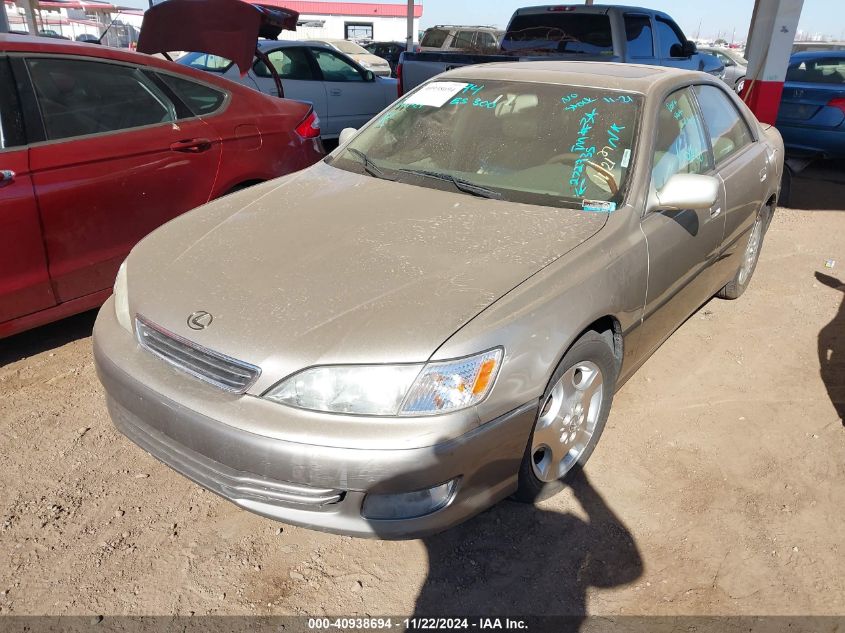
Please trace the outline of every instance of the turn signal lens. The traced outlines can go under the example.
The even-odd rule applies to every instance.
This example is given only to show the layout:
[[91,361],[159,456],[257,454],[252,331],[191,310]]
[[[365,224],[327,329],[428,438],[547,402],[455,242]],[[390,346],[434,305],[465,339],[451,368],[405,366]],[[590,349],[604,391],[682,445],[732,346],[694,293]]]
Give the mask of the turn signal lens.
[[465,408],[477,404],[486,396],[492,386],[502,358],[502,349],[496,349],[471,357],[442,362],[428,363],[415,381],[401,408],[400,415],[422,415],[444,413]]

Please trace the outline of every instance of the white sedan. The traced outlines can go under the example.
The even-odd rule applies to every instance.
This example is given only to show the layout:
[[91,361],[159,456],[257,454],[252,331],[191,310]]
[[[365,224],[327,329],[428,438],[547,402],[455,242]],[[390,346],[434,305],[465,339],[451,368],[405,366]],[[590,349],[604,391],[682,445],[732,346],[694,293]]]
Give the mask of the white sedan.
[[[397,80],[378,76],[356,63],[347,56],[324,44],[302,41],[259,40],[258,47],[274,66],[281,80],[285,97],[311,103],[321,121],[322,139],[337,138],[341,130],[348,127],[360,127],[397,98]],[[178,63],[202,70],[213,72],[271,95],[277,95],[276,84],[271,71],[264,62],[256,58],[248,73],[242,77],[238,68],[232,61],[216,55],[194,52],[179,58]]]

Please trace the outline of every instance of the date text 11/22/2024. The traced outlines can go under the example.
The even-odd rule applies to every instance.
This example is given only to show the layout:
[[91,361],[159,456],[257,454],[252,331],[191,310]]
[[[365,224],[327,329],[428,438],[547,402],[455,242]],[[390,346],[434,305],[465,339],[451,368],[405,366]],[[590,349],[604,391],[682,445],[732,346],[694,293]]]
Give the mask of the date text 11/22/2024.
[[528,623],[523,619],[518,618],[486,617],[460,618],[432,617],[415,617],[397,618],[385,617],[363,618],[309,618],[307,623],[308,629],[316,631],[325,630],[382,630],[395,628],[408,631],[423,630],[528,630]]

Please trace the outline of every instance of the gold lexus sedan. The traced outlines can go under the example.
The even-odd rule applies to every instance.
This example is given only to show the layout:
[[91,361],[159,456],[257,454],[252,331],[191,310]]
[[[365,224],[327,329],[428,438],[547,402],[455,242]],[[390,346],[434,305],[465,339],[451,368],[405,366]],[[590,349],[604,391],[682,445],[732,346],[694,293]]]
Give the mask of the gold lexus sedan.
[[94,332],[95,359],[115,425],[136,444],[189,478],[248,510],[282,521],[350,535],[408,539],[454,526],[509,495],[529,502],[558,491],[568,473],[586,463],[602,434],[614,393],[686,318],[713,295],[736,299],[750,282],[778,194],[784,151],[778,131],[761,124],[729,88],[708,74],[629,64],[533,61],[465,67],[440,75],[399,100],[358,131],[345,129],[337,151],[307,170],[225,197],[171,221],[137,245],[119,270],[113,296],[100,312]]

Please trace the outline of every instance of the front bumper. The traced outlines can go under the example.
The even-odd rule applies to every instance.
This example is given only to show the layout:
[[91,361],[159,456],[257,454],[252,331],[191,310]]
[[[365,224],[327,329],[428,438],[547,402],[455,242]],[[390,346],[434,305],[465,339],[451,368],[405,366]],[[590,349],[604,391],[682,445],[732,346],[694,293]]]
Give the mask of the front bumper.
[[[381,449],[326,447],[264,436],[236,427],[231,411],[243,412],[255,404],[257,413],[266,414],[265,402],[253,396],[227,394],[175,370],[139,347],[134,338],[116,323],[112,299],[100,311],[94,331],[94,354],[98,375],[106,390],[109,410],[116,427],[150,454],[202,486],[244,508],[273,519],[330,532],[382,538],[414,538],[438,532],[463,521],[499,501],[516,489],[518,468],[536,415],[536,403],[530,403],[464,434],[423,448]],[[362,505],[366,494],[404,493],[433,487],[456,478],[459,484],[448,505],[426,516],[394,520],[375,520],[362,517]],[[218,415],[211,416],[182,404],[200,395]],[[273,412],[283,417],[287,408],[276,404]],[[326,415],[326,424],[332,424],[332,416]]]

